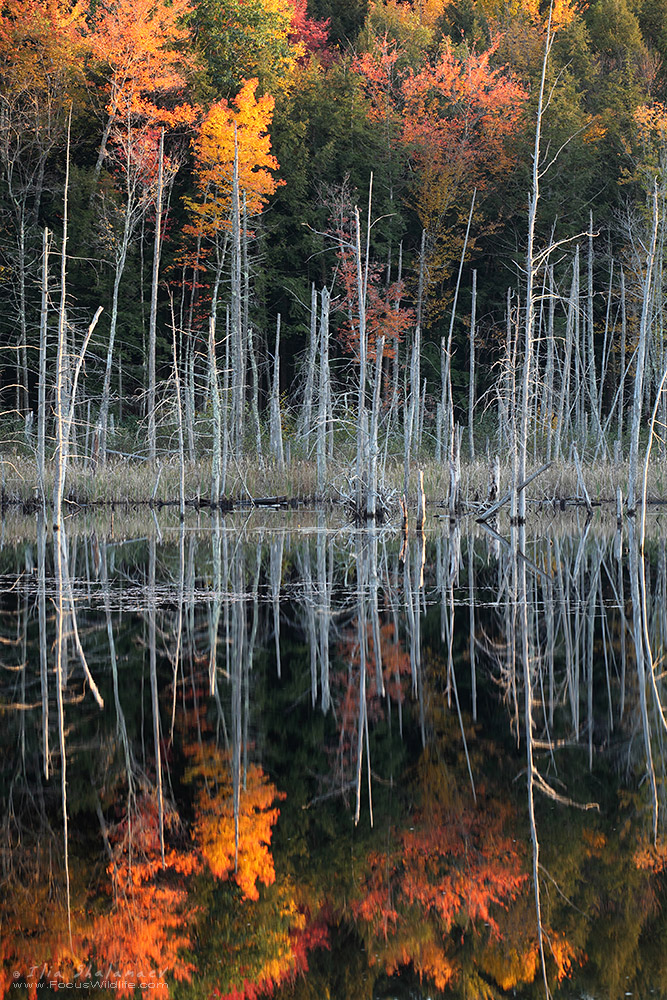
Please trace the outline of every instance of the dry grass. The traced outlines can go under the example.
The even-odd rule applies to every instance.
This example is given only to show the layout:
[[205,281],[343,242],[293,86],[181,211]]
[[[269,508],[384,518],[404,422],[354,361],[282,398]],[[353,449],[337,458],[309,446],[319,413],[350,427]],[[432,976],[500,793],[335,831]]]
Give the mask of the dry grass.
[[[154,501],[156,505],[175,504],[179,498],[179,466],[176,457],[161,460],[155,470],[146,462],[134,459],[116,458],[96,468],[82,462],[71,462],[67,473],[66,496],[70,502],[82,506],[122,504],[137,505]],[[253,498],[281,497],[308,503],[343,503],[354,496],[354,477],[352,465],[347,459],[330,463],[327,488],[320,494],[317,490],[316,467],[313,461],[294,459],[281,468],[271,461],[244,460],[230,462],[224,498],[231,502],[247,501]],[[39,493],[34,461],[24,456],[6,454],[0,458],[0,480],[4,506],[18,505],[29,507],[38,503]],[[574,465],[568,462],[555,463],[527,488],[529,503],[535,506],[582,498]],[[584,466],[584,480],[592,502],[602,504],[615,504],[617,487],[627,494],[628,463],[599,462],[592,466]],[[416,506],[419,470],[424,471],[424,484],[428,505],[447,504],[449,485],[449,468],[426,457],[423,462],[414,461],[410,469],[409,506]],[[486,461],[477,460],[462,464],[460,495],[465,510],[484,509],[488,492],[489,469]],[[208,504],[210,494],[210,464],[206,460],[186,465],[185,484],[186,499],[190,505]],[[383,492],[388,510],[393,517],[403,490],[403,462],[396,459],[387,462]],[[667,480],[664,463],[656,458],[649,467],[648,500],[658,503],[667,501]],[[508,464],[501,467],[501,495],[510,489],[511,470]],[[46,479],[46,497],[51,498],[53,487],[53,469],[48,467]]]

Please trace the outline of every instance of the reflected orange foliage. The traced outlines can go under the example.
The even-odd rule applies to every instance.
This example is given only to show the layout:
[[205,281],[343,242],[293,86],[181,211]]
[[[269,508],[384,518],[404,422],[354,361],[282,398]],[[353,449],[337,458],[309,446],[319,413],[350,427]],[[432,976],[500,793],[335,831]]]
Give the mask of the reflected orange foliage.
[[154,796],[145,793],[138,796],[129,815],[125,814],[109,831],[109,845],[112,855],[106,870],[110,880],[103,895],[98,897],[91,871],[71,859],[72,939],[70,944],[66,909],[60,874],[57,883],[45,876],[55,859],[48,857],[53,844],[46,841],[32,860],[39,877],[36,883],[13,887],[1,906],[2,934],[0,940],[0,996],[16,973],[25,979],[31,999],[44,991],[38,985],[40,979],[89,988],[92,982],[102,983],[118,997],[135,996],[135,984],[160,981],[150,995],[168,997],[167,975],[183,981],[190,978],[192,967],[179,953],[191,944],[188,928],[195,912],[188,898],[189,878],[202,864],[186,842],[184,848],[177,844],[180,832],[176,813],[168,812],[165,827],[174,843],[166,846],[164,867],[161,860],[157,803]]
[[463,803],[447,782],[430,782],[432,767],[420,768],[419,806],[412,815],[410,827],[394,833],[392,846],[388,851],[369,854],[352,910],[368,940],[369,949],[390,972],[411,961],[419,973],[432,979],[442,989],[459,975],[452,929],[469,927],[472,923],[499,939],[498,909],[505,910],[522,892],[528,880],[517,843],[504,833],[505,813],[498,804],[479,795],[477,805]]
[[86,953],[80,935],[75,932],[70,948],[66,913],[57,889],[47,875],[49,860],[47,847],[43,853],[39,851],[32,857],[40,876],[39,881],[30,879],[26,885],[4,883],[0,911],[0,997],[9,995],[14,982],[21,976],[27,987],[13,991],[34,1000],[44,991],[37,986],[41,976],[47,978],[53,970],[58,970],[66,978],[74,975],[81,964],[81,955]]
[[[163,970],[159,981],[164,982],[166,972],[178,980],[190,980],[193,966],[178,953],[191,944],[187,928],[194,914],[188,900],[187,878],[199,869],[200,863],[191,850],[167,848],[163,867],[160,850],[158,804],[154,796],[142,795],[130,817],[126,814],[113,831],[114,857],[106,869],[115,886],[115,902],[111,909],[94,920],[90,944],[90,959],[94,962],[98,956],[107,980],[116,984],[114,990],[116,997],[134,996],[134,989],[127,984],[138,971]],[[177,816],[168,810],[164,821],[166,830],[177,831]],[[157,996],[169,996],[165,984],[150,991]]]
[[519,950],[515,947],[506,947],[503,942],[494,939],[487,944],[482,957],[484,969],[504,991],[514,990],[519,986],[533,981],[538,971],[540,961],[538,944],[536,940],[529,941],[524,950]]
[[667,868],[667,840],[660,837],[656,843],[645,841],[636,849],[634,856],[634,864],[640,870],[651,872],[656,874],[664,872]]
[[577,959],[577,955],[576,951],[572,945],[563,934],[557,932],[551,931],[548,936],[548,946],[555,963],[557,980],[559,983],[571,974],[573,964]]
[[186,773],[186,781],[198,781],[195,805],[196,815],[193,831],[195,843],[213,875],[222,880],[232,877],[242,891],[244,899],[257,900],[259,896],[258,881],[270,886],[275,880],[275,869],[270,848],[273,828],[279,815],[279,809],[272,806],[276,801],[285,798],[267,778],[260,766],[249,764],[239,796],[238,819],[238,858],[236,852],[236,837],[232,779],[229,755],[215,746],[204,746],[197,744],[188,750],[192,762]]

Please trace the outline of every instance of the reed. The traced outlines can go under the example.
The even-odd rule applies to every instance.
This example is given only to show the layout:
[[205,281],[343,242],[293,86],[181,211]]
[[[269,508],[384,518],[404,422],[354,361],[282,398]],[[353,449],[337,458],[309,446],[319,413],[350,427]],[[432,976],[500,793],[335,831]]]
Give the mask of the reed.
[[[311,505],[343,505],[354,500],[353,457],[338,452],[328,461],[326,484],[318,485],[317,458],[290,457],[281,464],[274,462],[259,463],[248,457],[230,462],[222,504],[250,504],[251,500],[277,498]],[[178,453],[159,456],[156,469],[140,459],[114,458],[96,467],[83,460],[70,459],[63,502],[65,514],[79,507],[120,504],[162,506],[180,503],[181,469]],[[585,502],[575,461],[556,461],[528,487],[527,503],[531,510],[553,504],[558,508]],[[15,506],[30,511],[42,500],[33,456],[5,451],[0,460],[0,484],[3,510]],[[427,507],[448,506],[450,483],[450,465],[436,462],[432,456],[419,455],[410,463],[407,488],[408,508],[415,512],[419,493],[419,470],[423,471]],[[581,461],[581,476],[593,505],[614,505],[618,488],[625,489],[629,474],[628,461]],[[488,505],[489,463],[485,459],[461,457],[458,513],[480,513]],[[211,458],[183,462],[184,492],[187,507],[210,504]],[[403,457],[389,456],[383,471],[382,495],[388,518],[400,518],[399,498],[405,488]],[[650,504],[667,503],[667,477],[658,454],[648,462],[647,499]],[[57,467],[53,460],[44,463],[44,494],[52,497]],[[499,495],[511,489],[512,467],[509,461],[500,464]]]

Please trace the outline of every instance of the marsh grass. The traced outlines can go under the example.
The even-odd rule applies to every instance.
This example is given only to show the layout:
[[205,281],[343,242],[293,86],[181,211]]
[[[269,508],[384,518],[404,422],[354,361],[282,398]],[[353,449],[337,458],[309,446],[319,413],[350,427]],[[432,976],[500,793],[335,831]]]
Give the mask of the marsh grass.
[[[304,504],[347,504],[353,499],[355,491],[353,463],[343,452],[330,463],[327,487],[318,493],[316,461],[298,457],[290,458],[281,469],[274,461],[247,459],[230,461],[223,505],[247,504],[254,499],[279,498]],[[83,460],[73,460],[68,469],[65,497],[70,505],[86,506],[126,504],[163,506],[177,503],[179,498],[179,464],[176,454],[163,456],[153,469],[148,462],[129,457],[116,457],[97,467]],[[3,507],[15,505],[31,509],[41,504],[34,459],[18,451],[0,456],[0,483]],[[582,499],[574,462],[555,463],[534,481],[527,491],[529,506],[572,504]],[[629,470],[627,462],[599,462],[583,466],[585,485],[594,504],[614,504],[618,486],[625,496]],[[435,461],[432,456],[424,456],[423,461],[414,461],[411,466],[408,507],[416,509],[419,471],[423,470],[427,503],[431,508],[446,504],[449,481],[448,467]],[[462,513],[480,511],[487,505],[489,471],[486,459],[477,459],[461,463],[461,491]],[[207,506],[211,479],[210,459],[202,459],[185,467],[185,493],[188,506]],[[400,498],[403,488],[403,465],[402,460],[389,458],[381,489],[387,517],[398,516]],[[663,463],[656,457],[649,468],[648,499],[653,503],[667,502]],[[511,487],[511,467],[507,461],[501,468],[500,493],[504,495]],[[47,462],[45,491],[48,502],[53,492],[54,468]]]

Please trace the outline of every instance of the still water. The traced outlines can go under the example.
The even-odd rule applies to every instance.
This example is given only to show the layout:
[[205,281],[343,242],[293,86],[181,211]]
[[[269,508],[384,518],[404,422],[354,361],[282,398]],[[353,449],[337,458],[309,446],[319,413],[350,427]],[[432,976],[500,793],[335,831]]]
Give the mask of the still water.
[[263,512],[261,518],[232,516],[185,522],[107,516],[96,522],[73,517],[59,541],[39,520],[4,522],[0,530],[0,859],[0,994],[44,997],[67,990],[121,996],[363,1000],[397,997],[652,997],[667,996],[667,840],[665,827],[667,524],[658,515],[648,522],[643,554],[634,524],[564,515],[519,528],[433,520],[425,534],[357,529],[319,514]]

